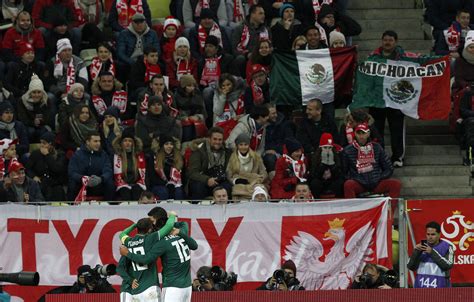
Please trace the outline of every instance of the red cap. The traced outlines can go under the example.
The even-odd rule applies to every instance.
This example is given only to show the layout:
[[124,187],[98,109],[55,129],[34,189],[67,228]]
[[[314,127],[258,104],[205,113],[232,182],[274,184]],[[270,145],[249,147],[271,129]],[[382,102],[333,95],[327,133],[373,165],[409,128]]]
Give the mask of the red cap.
[[34,48],[33,47],[30,43],[24,42],[22,41],[21,43],[20,41],[18,45],[19,49],[18,51],[20,56],[22,56],[27,52],[31,51],[34,52]]
[[320,147],[328,146],[335,147],[336,151],[338,152],[342,150],[342,147],[334,142],[332,134],[328,133],[323,133],[320,139],[319,146]]
[[250,75],[252,76],[256,74],[256,73],[263,72],[266,74],[267,74],[267,67],[266,69],[263,65],[257,64],[253,65],[252,64]]
[[9,165],[8,170],[9,173],[13,172],[17,172],[23,169],[25,169],[23,165],[17,160],[16,159],[12,159]]
[[358,125],[357,125],[355,129],[356,133],[358,131],[362,131],[368,133],[366,132],[370,132],[370,129],[367,123],[362,123]]

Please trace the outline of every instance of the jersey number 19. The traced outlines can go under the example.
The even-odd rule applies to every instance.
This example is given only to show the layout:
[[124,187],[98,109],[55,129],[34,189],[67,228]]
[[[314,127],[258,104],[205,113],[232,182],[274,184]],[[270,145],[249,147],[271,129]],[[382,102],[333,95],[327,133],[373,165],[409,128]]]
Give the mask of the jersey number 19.
[[189,248],[185,242],[185,240],[181,238],[181,239],[172,242],[172,245],[175,246],[175,247],[180,259],[181,264],[182,263],[186,261],[189,261],[191,257],[190,256],[190,252]]

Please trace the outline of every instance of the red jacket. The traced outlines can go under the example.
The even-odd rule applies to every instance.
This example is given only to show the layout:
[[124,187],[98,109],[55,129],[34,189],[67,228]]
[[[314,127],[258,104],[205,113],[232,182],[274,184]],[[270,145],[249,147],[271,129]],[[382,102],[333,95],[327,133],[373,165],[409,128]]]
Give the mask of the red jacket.
[[16,57],[20,57],[19,50],[19,42],[24,41],[22,42],[30,43],[34,48],[36,52],[36,50],[45,48],[45,43],[41,31],[37,29],[33,29],[30,33],[26,34],[25,35],[16,30],[16,27],[11,27],[13,28],[8,29],[5,34],[3,39],[2,46],[3,49],[11,49]]
[[61,14],[64,19],[65,19],[69,26],[73,27],[77,27],[78,25],[77,19],[75,15],[75,11],[74,6],[72,0],[36,0],[33,6],[32,12],[32,16],[34,23],[37,28],[42,27],[49,29],[52,29],[54,20],[56,19],[58,14]]
[[[177,66],[174,60],[171,60],[167,62],[166,67],[166,71],[167,75],[169,78],[169,90],[173,90],[179,86],[179,80],[177,79],[176,70]],[[196,83],[199,83],[197,75],[197,68],[198,70],[197,62],[195,59],[191,58],[189,63],[190,65],[189,67],[191,71],[191,75],[193,76],[196,81]]]
[[[291,199],[295,194],[295,186],[299,181],[296,176],[290,177],[289,178],[290,170],[292,171],[292,167],[286,161],[284,157],[280,157],[276,162],[275,171],[275,175],[272,181],[271,186],[270,194],[272,199]],[[286,185],[293,185],[292,190],[286,191],[285,190]],[[308,167],[306,160],[306,167]]]

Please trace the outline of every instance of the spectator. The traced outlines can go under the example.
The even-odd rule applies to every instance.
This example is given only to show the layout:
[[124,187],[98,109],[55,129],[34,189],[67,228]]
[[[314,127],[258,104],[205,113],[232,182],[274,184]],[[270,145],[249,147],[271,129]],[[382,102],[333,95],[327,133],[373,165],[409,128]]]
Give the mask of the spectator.
[[149,152],[151,145],[151,140],[152,136],[158,137],[159,135],[165,134],[181,139],[181,127],[176,123],[176,119],[169,116],[168,106],[164,102],[162,97],[156,96],[150,96],[148,99],[147,115],[138,114],[136,122],[136,134],[143,142],[145,152]]
[[100,43],[97,48],[97,56],[93,58],[91,63],[89,66],[89,73],[91,82],[93,82],[99,75],[102,72],[109,71],[114,77],[116,72],[115,63],[112,56],[112,52],[109,45],[105,43]]
[[68,172],[68,200],[74,200],[83,201],[83,195],[88,196],[103,196],[104,200],[109,201],[114,200],[114,193],[115,189],[113,181],[113,173],[111,163],[109,157],[101,148],[101,140],[98,132],[89,132],[85,139],[85,143],[77,150],[69,161]]
[[0,17],[0,21],[2,24],[9,23],[14,23],[14,21],[18,19],[19,14],[26,9],[28,5],[28,1],[18,0],[9,0],[4,2],[2,6],[5,7],[1,10]]
[[117,107],[120,111],[121,117],[124,118],[131,117],[133,109],[128,106],[128,95],[126,91],[122,89],[123,87],[122,83],[117,80],[111,72],[107,71],[102,71],[94,81],[91,88],[92,96],[92,104],[91,108],[93,113],[98,119],[99,123],[103,121],[105,110],[111,106]]
[[303,119],[300,125],[298,125],[296,132],[296,137],[302,144],[304,148],[304,152],[307,154],[311,154],[317,150],[319,146],[319,142],[322,134],[326,132],[331,134],[335,142],[339,142],[337,127],[333,119],[330,118],[324,111],[322,102],[318,99],[313,99],[308,101],[306,108],[306,113],[307,117]]
[[307,40],[305,36],[303,35],[299,35],[301,36],[298,36],[294,39],[291,50],[293,51],[298,50],[300,50],[307,45]]
[[193,76],[189,74],[181,76],[180,84],[175,95],[176,105],[179,112],[178,118],[181,122],[183,129],[183,133],[182,142],[189,141],[197,137],[197,127],[205,127],[206,113],[204,102],[202,95]]
[[212,191],[216,186],[224,186],[229,196],[231,191],[231,185],[226,178],[226,170],[231,153],[231,150],[226,149],[224,145],[224,134],[222,129],[218,127],[214,127],[209,130],[208,135],[209,139],[199,146],[192,152],[189,162],[187,174],[189,178],[189,195],[192,200],[200,200],[210,195]]
[[456,59],[456,67],[454,71],[454,79],[453,90],[459,90],[468,86],[472,83],[474,83],[474,31],[470,31],[467,36],[465,40],[464,48],[460,58]]
[[73,114],[74,110],[77,105],[84,105],[91,106],[90,100],[90,96],[85,93],[83,84],[78,83],[74,83],[70,88],[66,98],[62,98],[59,107],[58,118],[57,116],[59,126],[63,125],[69,118]]
[[258,64],[262,66],[267,70],[267,74],[269,74],[271,67],[271,60],[273,48],[270,39],[264,39],[258,41],[256,46],[253,49],[247,62],[246,69],[246,77],[248,84],[252,78],[251,73],[253,69],[252,66]]
[[48,62],[53,58],[54,58],[57,52],[57,42],[62,39],[69,39],[73,46],[74,54],[77,54],[79,50],[78,47],[79,45],[73,43],[73,38],[71,34],[68,30],[67,20],[59,14],[53,21],[52,26],[52,30],[46,35],[44,35],[45,47],[45,61]]
[[26,165],[27,175],[39,184],[42,194],[47,201],[66,201],[66,196],[63,187],[66,183],[67,167],[67,163],[65,155],[63,151],[55,148],[55,134],[51,132],[45,132],[40,139],[40,145],[39,149],[32,151],[30,156]]
[[212,190],[212,197],[213,195],[212,203],[215,204],[220,205],[229,203],[229,200],[227,191],[224,187],[218,186]]
[[295,8],[293,4],[289,3],[284,3],[279,10],[281,20],[276,23],[271,28],[272,43],[275,49],[282,50],[291,50],[292,44],[294,40],[297,36],[301,35],[303,30],[303,26],[299,20],[295,19]]
[[[15,21],[14,26],[6,31],[2,43],[2,47],[6,61],[20,61],[23,53],[21,47],[25,44],[19,43],[22,42],[27,43],[32,46],[37,61],[45,61],[45,45],[43,37],[40,30],[36,29],[31,19],[31,15],[26,11],[21,11]],[[5,3],[9,3],[6,0]]]
[[[214,125],[225,128],[227,135],[237,123],[238,120],[242,117],[245,112],[244,102],[242,96],[244,92],[244,81],[229,74],[222,74],[219,78],[218,89],[217,87],[214,94],[213,107]],[[232,120],[233,126],[230,126],[229,120]]]
[[186,28],[192,28],[196,26],[203,18],[202,11],[206,11],[205,15],[212,14],[212,18],[216,15],[220,26],[228,26],[228,18],[226,10],[226,5],[225,1],[221,0],[212,0],[208,1],[202,0],[183,0],[182,12],[183,16],[184,24]]
[[73,2],[65,0],[36,0],[33,5],[32,16],[37,27],[43,31],[43,34],[48,34],[48,30],[52,30],[54,26],[53,25],[55,19],[60,16],[66,20],[68,26],[72,28],[78,26],[77,19],[74,12]]
[[344,119],[344,124],[341,125],[340,131],[341,143],[342,147],[352,144],[355,139],[355,129],[359,124],[366,123],[369,125],[370,133],[370,141],[379,143],[384,148],[384,142],[377,129],[374,124],[374,119],[363,109],[356,109],[348,113],[347,113]]
[[290,199],[296,202],[310,202],[314,201],[314,198],[311,192],[309,185],[305,182],[300,182],[302,183],[297,183],[295,189],[295,195]]
[[[246,21],[247,18],[253,5],[259,5],[255,4],[240,0],[235,1],[226,1],[226,5],[227,15],[229,22],[229,27],[232,31]],[[262,8],[263,13],[264,15],[263,6]]]
[[283,152],[283,146],[286,138],[290,138],[294,137],[294,128],[292,124],[287,120],[286,120],[284,115],[276,110],[276,105],[269,103],[266,105],[269,110],[269,123],[266,128],[265,145],[265,151],[263,156],[263,160],[268,173],[269,173],[270,179],[272,179],[275,173],[275,165],[278,158],[282,156]]
[[250,148],[251,140],[250,136],[247,133],[243,132],[237,136],[235,140],[235,150],[230,157],[226,172],[228,181],[233,184],[232,191],[233,200],[250,199],[253,193],[255,185],[260,185],[266,183],[268,184],[267,173],[261,156]]
[[0,102],[0,140],[5,139],[18,140],[18,143],[16,147],[16,151],[20,158],[28,152],[29,148],[28,133],[26,128],[24,124],[20,121],[14,119],[14,109],[12,105],[9,101],[5,100],[2,102]]
[[131,66],[136,62],[138,58],[144,54],[144,49],[148,47],[153,47],[158,50],[160,49],[159,42],[156,32],[149,27],[145,21],[145,15],[138,13],[133,16],[131,25],[128,26],[126,30],[121,31],[117,39],[117,53],[118,59],[117,64],[119,80],[125,83],[128,78],[127,74],[130,70]]
[[343,150],[341,147],[335,144],[331,134],[329,133],[323,133],[320,140],[319,147],[316,152],[312,154],[310,171],[309,175],[311,191],[315,198],[321,198],[321,195],[330,195],[336,197],[343,197],[343,191],[344,177],[342,165],[339,152]]
[[258,202],[268,202],[269,200],[269,196],[267,191],[265,187],[260,185],[258,185],[254,187],[254,190],[252,194],[252,198],[251,201]]
[[304,155],[302,146],[300,142],[293,138],[287,138],[285,141],[286,153],[276,161],[275,170],[275,175],[272,181],[270,194],[273,199],[291,199],[295,194],[296,184],[300,182],[306,182],[307,178],[307,161]]
[[21,59],[17,62],[10,62],[3,86],[14,95],[13,96],[17,101],[26,91],[27,93],[31,78],[35,73],[43,82],[45,79],[45,63],[40,63],[35,61],[35,54],[34,49],[31,44],[20,41],[18,44],[18,53]]
[[104,17],[103,6],[102,2],[97,0],[79,0],[73,1],[74,7],[74,12],[76,16],[79,26],[87,26],[87,24],[91,24],[103,26]]
[[152,26],[150,9],[147,0],[134,0],[130,1],[120,0],[112,1],[112,6],[109,12],[108,21],[114,32],[118,34],[122,31],[127,29],[129,25],[133,23],[133,17],[137,14],[143,14],[146,21],[149,27]]
[[42,134],[51,130],[52,123],[51,108],[51,104],[48,98],[48,96],[45,90],[42,82],[37,75],[33,75],[30,82],[28,91],[21,97],[21,100],[18,105],[18,119],[24,123],[27,129],[28,135],[28,141],[31,143],[38,143]]
[[469,26],[470,24],[470,15],[469,11],[465,9],[457,10],[456,18],[448,29],[443,31],[443,38],[445,39],[440,39],[436,45],[434,50],[436,55],[445,55],[449,54],[452,59],[457,59],[464,48],[465,39],[469,31],[471,30]]
[[338,48],[345,47],[346,45],[346,39],[343,33],[334,30],[330,32],[329,37],[329,47],[332,48]]
[[[398,109],[388,108],[377,108],[371,107],[369,111],[370,115],[375,119],[375,125],[379,132],[381,137],[384,137],[385,124],[386,118],[388,122],[391,135],[391,139],[392,153],[391,160],[394,167],[403,167],[403,159],[405,151],[405,142],[404,137],[405,137],[404,114]],[[404,57],[412,57],[417,55],[410,53],[405,53],[403,49],[399,46],[397,46],[398,36],[396,32],[388,30],[382,34],[382,46],[374,51],[370,56],[374,58],[382,58],[394,60],[400,60]]]
[[170,60],[168,60],[166,67],[166,72],[169,78],[169,88],[174,91],[179,85],[180,78],[184,75],[189,74],[193,76],[196,81],[198,78],[198,63],[191,55],[189,44],[189,41],[185,37],[181,37],[176,40],[175,45],[174,51]]
[[4,202],[10,201],[11,202],[32,203],[39,202],[43,202],[44,198],[41,193],[40,187],[35,181],[30,178],[26,176],[24,167],[19,161],[15,160],[10,164],[8,177],[5,178],[1,188],[0,189],[0,199]]
[[64,125],[61,128],[60,134],[61,140],[61,146],[67,151],[74,151],[86,142],[86,138],[91,134],[89,133],[95,133],[97,130],[97,124],[96,120],[93,115],[92,115],[88,105],[84,104],[79,104],[74,108],[73,113],[66,121]]
[[153,193],[161,200],[169,200],[167,199],[182,200],[186,199],[182,184],[182,180],[183,158],[180,153],[179,144],[178,140],[163,133],[159,138],[159,143],[155,139],[152,144],[153,154],[148,155],[147,166],[147,178],[148,186]]
[[438,288],[451,287],[450,280],[450,271],[454,264],[454,248],[450,243],[440,239],[441,227],[439,223],[433,221],[426,224],[426,240],[422,240],[422,242],[415,245],[412,255],[407,265],[409,269],[417,272],[414,284],[414,288]]
[[346,176],[346,180],[344,184],[344,198],[356,198],[360,193],[368,192],[378,194],[387,194],[392,198],[398,198],[400,194],[401,182],[396,179],[390,178],[393,173],[393,167],[385,152],[381,146],[377,143],[370,141],[370,129],[366,123],[362,123],[357,126],[355,130],[355,141],[344,148],[343,157],[343,162],[344,172]]
[[281,269],[276,270],[271,278],[270,278],[259,287],[258,286],[257,290],[271,290],[286,291],[305,290],[303,286],[301,286],[299,281],[296,277],[296,267],[295,263],[291,260],[287,260],[282,264]]
[[384,280],[382,276],[385,273],[384,268],[375,264],[367,263],[362,270],[362,274],[355,277],[354,281],[351,286],[352,289],[392,289],[389,285],[385,284]]
[[237,146],[235,142],[237,138],[242,133],[246,134],[249,138],[249,145],[251,149],[261,156],[264,152],[266,132],[265,128],[268,123],[269,117],[269,112],[268,107],[261,105],[255,107],[251,114],[247,114],[240,118],[237,125],[232,130],[226,142],[227,148],[231,149],[235,149]]
[[142,193],[142,192],[146,190],[146,169],[145,156],[143,152],[143,145],[140,139],[134,135],[134,130],[132,126],[124,130],[120,136],[116,137],[112,144],[115,152],[113,158],[113,168],[115,187],[120,201],[137,201]]
[[[179,38],[178,31],[180,29],[181,25],[179,20],[172,17],[167,17],[164,22],[163,27],[163,33],[160,39],[160,44],[162,56],[161,60],[166,63],[173,60],[173,56],[175,51],[175,44],[177,39]],[[188,48],[189,51],[189,45]]]
[[133,97],[139,88],[146,87],[146,84],[150,82],[154,75],[163,74],[162,69],[158,63],[159,55],[158,50],[152,46],[147,46],[144,50],[144,55],[139,57],[136,62],[132,64],[127,89],[128,93]]
[[4,138],[0,140],[0,185],[4,180],[5,176],[8,175],[9,167],[12,162],[17,160],[16,146],[18,142],[18,140],[13,140]]
[[118,108],[114,106],[110,106],[104,113],[104,119],[102,123],[102,127],[100,128],[101,132],[101,138],[103,142],[103,148],[110,157],[112,158],[114,154],[113,146],[113,141],[118,137],[122,136],[122,128],[120,124],[120,120],[119,116],[120,112]]
[[343,14],[337,14],[333,8],[327,4],[323,4],[317,19],[325,33],[325,37],[321,40],[326,40],[326,44],[330,39],[330,32],[337,31],[343,33],[345,37],[357,36],[362,32],[361,27],[355,20],[348,16]]
[[148,191],[143,191],[138,201],[139,204],[152,204],[157,202],[157,201],[154,194],[152,192]]
[[252,112],[256,105],[262,105],[270,102],[270,95],[269,78],[267,72],[268,72],[264,66],[257,64],[252,65],[252,69],[250,74],[251,78],[247,80],[250,82],[248,87],[246,88],[244,97],[245,111],[248,112]]
[[312,25],[305,29],[305,32],[304,32],[307,43],[300,46],[300,50],[322,49],[327,48],[325,41],[327,41],[325,38],[324,41],[321,37],[321,34],[317,26]]
[[166,107],[166,111],[168,115],[174,118],[180,113],[176,108],[176,106],[173,95],[167,88],[165,82],[164,75],[158,74],[153,76],[151,80],[148,83],[148,87],[144,91],[143,89],[139,92],[139,96],[138,109],[140,115],[146,115],[148,108],[148,100],[150,96],[157,96],[163,99],[164,105]]

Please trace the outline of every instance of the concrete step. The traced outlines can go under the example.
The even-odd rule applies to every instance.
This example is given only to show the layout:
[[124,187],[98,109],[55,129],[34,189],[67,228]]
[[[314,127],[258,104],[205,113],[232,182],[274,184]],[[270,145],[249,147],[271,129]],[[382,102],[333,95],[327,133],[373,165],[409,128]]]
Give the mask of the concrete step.
[[426,196],[449,196],[453,197],[458,196],[468,196],[472,195],[473,191],[471,186],[463,186],[441,187],[402,187],[401,192],[401,196],[415,196],[419,197]]
[[389,19],[384,19],[376,18],[378,19],[364,20],[357,20],[361,27],[363,31],[368,30],[381,30],[381,28],[386,29],[401,30],[420,30],[423,23],[422,19],[405,18]]
[[401,0],[367,0],[361,1],[363,0],[360,0],[356,1],[349,1],[348,9],[352,10],[357,9],[370,9],[385,8],[383,9],[392,8],[415,8],[415,2],[413,1]]
[[408,126],[423,126],[427,127],[436,126],[444,126],[449,127],[449,121],[445,120],[421,120],[408,117],[405,117],[405,124]]
[[[406,145],[405,148],[405,156],[413,156],[434,155],[447,155],[460,156],[463,154],[457,145]],[[386,146],[385,151],[389,154],[391,154],[391,146]]]
[[413,166],[436,165],[440,166],[447,165],[462,165],[462,157],[459,155],[425,155],[419,156],[405,156],[404,161],[404,165],[409,166]]
[[450,176],[449,177],[443,176],[408,176],[400,178],[400,180],[402,183],[402,187],[408,188],[409,187],[418,187],[416,188],[427,187],[431,188],[434,187],[443,187],[466,186],[470,186],[470,176]]
[[[432,45],[432,41],[426,40],[399,40],[398,46],[399,45],[401,46],[405,49],[425,49],[426,53],[430,50]],[[357,41],[352,44],[354,44],[358,45],[358,50],[373,50],[380,46],[380,39],[375,39],[377,40],[369,40]]]
[[428,127],[422,126],[410,126],[406,127],[406,133],[410,135],[432,134],[451,134],[451,132],[448,126],[441,125],[443,126],[432,126]]
[[395,168],[393,176],[400,179],[409,176],[444,176],[442,177],[450,176],[448,177],[455,176],[465,176],[469,177],[471,175],[470,168],[466,166],[456,165],[449,165],[439,166],[405,166],[402,168]]
[[358,10],[352,9],[347,11],[347,14],[353,18],[358,21],[364,20],[379,19],[396,19],[400,18],[407,19],[411,18],[414,19],[423,19],[423,9],[415,9],[385,8],[381,8],[379,9],[356,9]]
[[[406,138],[406,144],[409,145],[458,145],[458,143],[456,139],[453,135],[446,134],[442,134],[436,135],[431,134],[429,135],[407,135]],[[390,140],[386,140],[386,144],[390,144]]]
[[[378,29],[380,30],[370,30],[372,31],[366,30],[362,31],[360,35],[358,36],[353,37],[353,42],[355,43],[356,41],[365,40],[377,40],[381,41],[381,37],[383,32],[383,30]],[[402,30],[404,31],[397,32],[399,36],[399,38],[406,40],[423,40],[424,38],[424,33],[421,31],[416,31]]]

